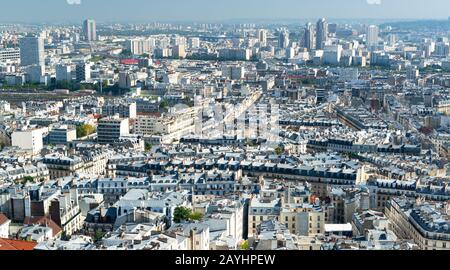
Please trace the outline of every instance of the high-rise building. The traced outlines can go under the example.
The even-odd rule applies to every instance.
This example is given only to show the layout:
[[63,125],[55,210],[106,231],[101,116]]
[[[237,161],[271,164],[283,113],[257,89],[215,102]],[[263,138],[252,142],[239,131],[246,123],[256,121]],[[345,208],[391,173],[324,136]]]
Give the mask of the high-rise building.
[[195,49],[200,47],[200,38],[192,37],[194,38],[189,38],[189,46],[190,48],[194,48]]
[[267,31],[264,29],[259,29],[258,32],[258,39],[260,43],[261,46],[264,47],[267,45]]
[[305,30],[304,39],[304,47],[308,49],[310,51],[314,49],[315,47],[314,41],[315,42],[314,38],[315,32],[313,24],[309,23],[306,26]]
[[76,82],[79,83],[83,81],[87,81],[91,79],[91,67],[89,63],[80,63],[76,65]]
[[71,66],[69,65],[60,64],[56,66],[56,81],[58,82],[65,81],[70,82],[72,79]]
[[183,45],[177,45],[172,48],[172,56],[176,58],[186,58],[186,53],[185,46]]
[[40,65],[31,65],[33,66],[28,66],[26,69],[27,78],[27,82],[34,83],[40,83],[41,81],[42,76],[44,76],[45,72],[45,67]]
[[378,44],[379,34],[379,30],[378,26],[374,25],[370,25],[367,29],[367,45],[371,46],[376,45]]
[[136,55],[151,54],[153,50],[155,47],[155,40],[153,39],[130,39],[125,42],[126,49],[130,51],[132,54]]
[[43,66],[45,65],[45,58],[44,39],[40,37],[25,37],[20,40],[20,51],[21,65],[24,66],[36,65]]
[[317,22],[316,29],[316,47],[319,51],[320,50],[324,49],[325,44],[328,38],[328,25],[327,21],[323,18]]
[[285,49],[289,47],[290,40],[289,39],[289,32],[286,30],[282,30],[279,35],[279,47]]
[[83,33],[86,41],[95,41],[97,40],[96,23],[94,20],[88,20],[90,19],[83,21]]

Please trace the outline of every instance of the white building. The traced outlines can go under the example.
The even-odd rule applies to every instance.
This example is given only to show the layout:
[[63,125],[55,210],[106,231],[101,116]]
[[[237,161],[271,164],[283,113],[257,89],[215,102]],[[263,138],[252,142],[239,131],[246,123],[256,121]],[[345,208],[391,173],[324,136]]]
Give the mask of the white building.
[[200,39],[198,38],[189,38],[189,44],[190,48],[195,49],[199,48],[200,46]]
[[8,238],[9,236],[9,227],[11,222],[5,215],[0,213],[0,238]]
[[5,49],[0,49],[0,62],[12,62],[16,63],[20,62],[20,50],[18,49],[11,48],[7,48]]
[[195,128],[194,123],[194,119],[193,110],[189,109],[186,113],[167,116],[158,117],[148,116],[138,116],[136,122],[135,126],[135,130],[136,134],[143,135],[159,135],[164,137],[163,140],[168,141],[176,140],[194,131]]
[[379,30],[378,26],[374,25],[370,25],[367,29],[367,44],[370,46],[376,45],[378,44],[379,36]]
[[126,41],[125,44],[126,49],[128,50],[134,55],[151,54],[152,52],[155,47],[155,40],[151,38],[147,39],[131,39]]
[[104,118],[99,121],[98,130],[97,128],[98,142],[105,144],[110,144],[116,142],[120,137],[129,135],[129,119],[125,117],[125,119],[117,117],[107,117],[109,118]]
[[40,129],[34,129],[30,130],[16,131],[12,133],[12,146],[20,148],[20,149],[32,152],[33,154],[37,154],[42,150],[43,146],[43,131]]

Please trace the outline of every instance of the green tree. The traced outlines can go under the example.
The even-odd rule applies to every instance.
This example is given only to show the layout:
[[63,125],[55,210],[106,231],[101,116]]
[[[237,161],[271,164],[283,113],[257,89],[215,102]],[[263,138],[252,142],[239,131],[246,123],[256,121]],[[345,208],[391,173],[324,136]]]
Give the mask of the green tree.
[[121,56],[123,56],[128,57],[133,55],[131,51],[129,50],[124,50],[121,52]]
[[283,154],[285,150],[283,145],[279,145],[276,149],[275,147],[275,152],[278,156],[279,155]]
[[243,241],[240,245],[240,249],[243,250],[249,250],[250,248],[248,240]]
[[96,130],[94,126],[87,124],[83,124],[76,127],[77,137],[80,138],[93,134]]
[[161,102],[160,105],[161,108],[165,109],[169,107],[169,102],[166,100],[165,100]]
[[101,230],[97,230],[94,235],[93,238],[94,242],[96,242],[101,241],[106,234],[107,233],[102,232]]
[[30,176],[25,176],[22,180],[22,184],[25,185],[29,182],[34,182],[34,178]]
[[152,144],[148,143],[146,143],[145,146],[145,150],[146,152],[150,152],[152,150],[153,146]]
[[173,219],[175,223],[180,223],[184,221],[188,221],[189,220],[192,213],[192,210],[188,209],[190,208],[182,207],[181,206],[176,208],[175,209],[174,214],[174,218]]
[[189,215],[189,220],[192,221],[199,221],[203,219],[204,215],[200,213],[196,212],[194,212]]

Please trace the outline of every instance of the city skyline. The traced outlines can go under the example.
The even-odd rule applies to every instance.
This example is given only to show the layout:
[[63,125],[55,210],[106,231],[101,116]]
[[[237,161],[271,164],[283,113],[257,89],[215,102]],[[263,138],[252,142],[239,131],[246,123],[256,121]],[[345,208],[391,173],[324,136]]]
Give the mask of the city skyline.
[[[185,1],[175,0],[157,1],[135,0],[128,1],[110,0],[106,6],[102,0],[57,0],[41,2],[26,0],[19,0],[2,4],[5,9],[10,11],[2,16],[1,22],[74,22],[89,18],[95,18],[98,22],[125,21],[135,22],[140,21],[212,21],[247,20],[287,20],[304,19],[325,17],[335,19],[447,19],[449,14],[445,11],[450,7],[450,2],[443,0],[431,0],[426,2],[418,0],[393,0],[389,1],[373,0],[357,0],[339,1],[321,0],[317,1],[303,0],[253,0],[239,1],[235,0],[227,1],[220,0],[214,1],[205,0]],[[23,6],[31,7],[25,10],[21,8]],[[45,12],[52,9],[51,13]],[[237,5],[242,8],[236,9]]]
[[[441,0],[348,0],[344,1],[274,0],[218,1],[194,0],[127,0],[55,0],[51,1],[7,0],[2,6],[2,19],[27,19],[29,23],[0,23],[0,250],[73,251],[145,251],[147,263],[155,259],[170,265],[214,266],[219,265],[278,265],[285,261],[283,251],[298,251],[290,258],[301,262],[296,256],[314,251],[419,251],[450,250],[450,19],[444,12],[450,5]],[[222,257],[179,255],[179,251],[216,252]],[[159,255],[158,251],[167,251],[168,260]],[[358,17],[380,17],[376,19],[354,19]],[[237,253],[224,258],[229,250]],[[127,269],[132,258],[126,256]]]

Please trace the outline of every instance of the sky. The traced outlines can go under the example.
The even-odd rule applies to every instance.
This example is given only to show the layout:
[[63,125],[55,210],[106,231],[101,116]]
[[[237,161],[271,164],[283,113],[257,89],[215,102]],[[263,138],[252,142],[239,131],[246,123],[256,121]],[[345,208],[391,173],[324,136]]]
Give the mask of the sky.
[[450,17],[450,0],[445,0],[1,0],[0,22],[74,22],[89,18],[93,18],[100,22],[152,21],[221,21],[243,19],[266,19],[270,20],[289,19],[329,18],[340,19],[442,19]]

